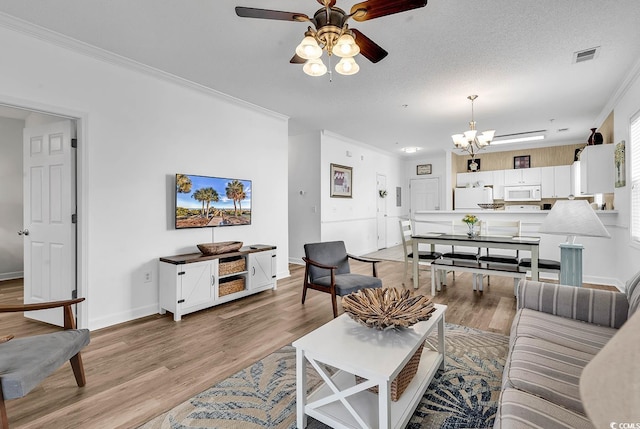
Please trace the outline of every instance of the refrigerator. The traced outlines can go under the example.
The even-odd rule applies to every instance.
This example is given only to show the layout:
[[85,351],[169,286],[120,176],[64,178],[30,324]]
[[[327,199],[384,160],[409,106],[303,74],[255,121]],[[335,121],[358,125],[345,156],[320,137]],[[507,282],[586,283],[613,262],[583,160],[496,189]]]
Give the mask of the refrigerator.
[[454,195],[454,210],[467,210],[471,209],[480,210],[479,203],[493,203],[493,189],[490,187],[474,187],[470,188],[455,188]]

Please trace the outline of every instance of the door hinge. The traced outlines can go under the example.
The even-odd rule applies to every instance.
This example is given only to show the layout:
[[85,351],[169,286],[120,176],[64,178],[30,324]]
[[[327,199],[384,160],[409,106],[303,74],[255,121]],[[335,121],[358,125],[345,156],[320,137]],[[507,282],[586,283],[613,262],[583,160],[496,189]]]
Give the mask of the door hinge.
[[73,290],[71,294],[72,295],[72,299],[76,299],[77,297],[77,290]]
[[178,304],[183,303],[186,301],[183,299],[181,299],[177,301]]
[[182,271],[180,272],[178,272],[177,275],[183,275],[187,273],[183,271]]
[[77,148],[77,146],[78,142],[76,138],[72,138],[71,141],[71,147],[73,148]]
[[77,222],[77,214],[72,214],[71,217],[71,223],[76,224]]

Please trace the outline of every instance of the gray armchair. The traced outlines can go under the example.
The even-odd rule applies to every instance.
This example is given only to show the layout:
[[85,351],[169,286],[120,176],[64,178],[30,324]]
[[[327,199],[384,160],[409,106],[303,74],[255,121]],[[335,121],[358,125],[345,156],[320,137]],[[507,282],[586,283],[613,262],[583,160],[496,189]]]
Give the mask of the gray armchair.
[[[382,281],[377,277],[376,260],[357,257],[346,253],[344,241],[336,241],[332,242],[304,244],[305,255],[303,259],[306,263],[302,298],[302,305],[305,301],[308,288],[331,294],[334,318],[337,317],[337,296],[343,296],[365,288],[377,288],[382,286]],[[350,273],[349,259],[365,262],[372,264],[373,276]]]
[[5,429],[9,427],[5,404],[5,400],[23,397],[67,361],[70,361],[77,385],[82,388],[86,382],[80,350],[90,343],[90,335],[88,329],[75,329],[75,320],[71,306],[85,300],[84,297],[72,300],[33,304],[0,306],[0,313],[7,312],[20,312],[62,307],[64,312],[64,330],[47,334],[13,339],[12,334],[0,338],[0,411],[1,427]]

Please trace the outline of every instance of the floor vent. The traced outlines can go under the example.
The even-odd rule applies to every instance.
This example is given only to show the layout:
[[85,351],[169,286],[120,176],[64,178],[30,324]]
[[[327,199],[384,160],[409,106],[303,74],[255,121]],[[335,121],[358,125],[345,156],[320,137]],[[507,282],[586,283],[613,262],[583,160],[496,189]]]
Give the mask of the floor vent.
[[596,58],[599,52],[600,46],[580,51],[574,52],[573,59],[573,63],[579,63],[592,60]]

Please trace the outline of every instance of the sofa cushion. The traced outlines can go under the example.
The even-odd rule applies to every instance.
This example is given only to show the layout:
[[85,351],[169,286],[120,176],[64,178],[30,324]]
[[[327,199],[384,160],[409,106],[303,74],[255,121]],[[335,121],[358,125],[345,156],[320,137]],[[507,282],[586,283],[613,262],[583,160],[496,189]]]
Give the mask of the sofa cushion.
[[570,410],[531,394],[510,388],[502,390],[498,409],[493,429],[521,428],[568,429],[590,429],[594,428],[587,417],[579,413]]
[[640,306],[640,287],[637,286],[640,282],[640,271],[635,276],[630,279],[626,284],[625,291],[629,303],[628,318],[630,318]]
[[[377,277],[349,273],[347,274],[336,275],[335,279],[336,295],[340,296],[344,296],[365,288],[378,288],[382,286],[382,280]],[[331,276],[326,276],[324,277],[316,278],[314,283],[328,287],[331,285]]]
[[527,337],[518,337],[512,347],[507,360],[503,376],[503,386],[513,388],[533,394],[554,403],[584,414],[579,391],[579,379],[584,367],[593,359],[594,355],[576,350],[540,339]]
[[594,355],[609,341],[618,330],[616,329],[553,315],[525,308],[518,311],[514,319],[511,330],[511,343],[517,338],[523,336],[541,339]]

